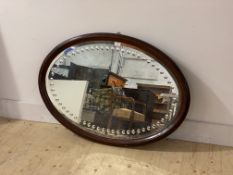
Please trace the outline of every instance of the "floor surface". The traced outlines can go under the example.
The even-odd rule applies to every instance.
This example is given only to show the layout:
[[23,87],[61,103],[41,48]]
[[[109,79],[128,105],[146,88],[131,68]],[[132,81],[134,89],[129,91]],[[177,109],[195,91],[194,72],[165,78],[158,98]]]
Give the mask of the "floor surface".
[[87,175],[91,174],[100,175],[186,175],[233,175],[233,148],[221,146],[166,139],[156,143],[149,144],[144,146],[129,148],[123,148],[104,145],[92,142],[77,136],[59,124],[53,124],[25,121],[11,120],[0,118],[0,174],[3,175],[77,175]]

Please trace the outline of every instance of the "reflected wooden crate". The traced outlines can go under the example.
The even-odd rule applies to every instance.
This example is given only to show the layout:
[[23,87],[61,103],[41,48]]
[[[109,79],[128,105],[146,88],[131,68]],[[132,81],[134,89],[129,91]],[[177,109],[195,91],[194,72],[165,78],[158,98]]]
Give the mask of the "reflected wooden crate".
[[128,120],[137,121],[144,122],[145,120],[145,115],[142,114],[132,110],[125,108],[117,108],[119,109],[114,109],[112,113],[112,116],[122,119]]

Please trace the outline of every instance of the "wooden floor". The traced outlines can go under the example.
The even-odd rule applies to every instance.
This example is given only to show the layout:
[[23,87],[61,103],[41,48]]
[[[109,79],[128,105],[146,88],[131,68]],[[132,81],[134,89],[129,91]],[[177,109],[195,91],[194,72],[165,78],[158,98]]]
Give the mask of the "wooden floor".
[[26,121],[10,120],[0,118],[0,174],[3,175],[55,175],[66,175],[70,174],[79,175],[87,175],[91,174],[100,175],[135,175],[171,175],[196,175],[200,174],[205,175],[233,175],[233,148],[213,145],[196,143],[166,139],[159,142],[143,146],[131,148],[123,148],[108,146],[88,141],[75,135],[60,125]]

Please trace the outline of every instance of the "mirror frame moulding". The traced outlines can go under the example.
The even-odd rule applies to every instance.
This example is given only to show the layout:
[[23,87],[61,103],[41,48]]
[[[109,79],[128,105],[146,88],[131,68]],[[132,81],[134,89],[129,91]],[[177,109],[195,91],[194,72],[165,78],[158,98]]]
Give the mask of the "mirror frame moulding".
[[[190,104],[190,93],[188,85],[186,80],[180,69],[178,67],[168,56],[161,51],[155,47],[141,40],[128,36],[117,33],[118,34],[110,33],[90,33],[71,38],[63,42],[58,45],[47,55],[42,64],[39,74],[38,82],[39,84],[39,90],[42,98],[46,106],[52,115],[63,125],[70,130],[77,134],[90,140],[106,144],[118,146],[132,146],[139,145],[159,140],[166,137],[177,129],[183,121],[187,115]],[[121,42],[133,46],[142,51],[146,54],[150,56],[157,61],[164,66],[174,79],[176,83],[179,90],[180,107],[172,122],[165,128],[160,132],[156,134],[152,132],[143,138],[115,139],[109,138],[102,136],[89,132],[87,132],[80,128],[72,122],[65,118],[54,106],[50,99],[46,90],[46,73],[52,61],[63,51],[67,48],[77,44],[79,44],[92,41],[112,41]]]

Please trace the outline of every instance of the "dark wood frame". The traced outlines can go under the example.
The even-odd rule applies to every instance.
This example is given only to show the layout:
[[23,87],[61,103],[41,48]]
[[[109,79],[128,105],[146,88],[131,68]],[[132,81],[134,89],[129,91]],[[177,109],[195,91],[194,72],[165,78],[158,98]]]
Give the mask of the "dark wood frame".
[[[92,33],[75,37],[67,40],[56,46],[46,57],[41,67],[38,81],[39,85],[39,89],[43,100],[48,109],[55,118],[62,124],[67,128],[79,135],[92,140],[106,144],[118,146],[130,146],[144,144],[153,141],[157,141],[167,136],[177,129],[183,121],[187,115],[190,103],[190,94],[188,85],[182,73],[175,63],[165,54],[161,51],[153,46],[145,42],[135,38],[120,34],[106,33]],[[169,124],[167,128],[156,134],[152,132],[143,138],[127,139],[114,139],[101,136],[93,134],[94,133],[87,132],[80,128],[68,119],[64,118],[62,114],[55,108],[50,99],[47,93],[45,80],[46,76],[46,72],[54,58],[65,49],[69,47],[77,44],[92,41],[115,41],[120,42],[131,45],[136,48],[137,48],[150,56],[155,59],[162,65],[167,68],[168,71],[172,76],[176,82],[180,93],[179,96],[180,102],[181,102],[179,110],[174,118],[173,122]]]

